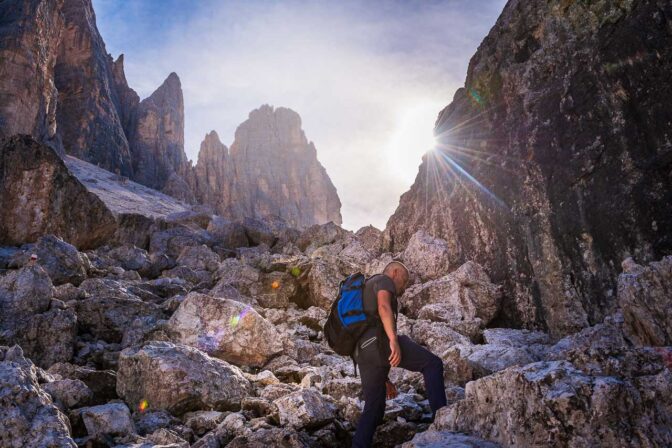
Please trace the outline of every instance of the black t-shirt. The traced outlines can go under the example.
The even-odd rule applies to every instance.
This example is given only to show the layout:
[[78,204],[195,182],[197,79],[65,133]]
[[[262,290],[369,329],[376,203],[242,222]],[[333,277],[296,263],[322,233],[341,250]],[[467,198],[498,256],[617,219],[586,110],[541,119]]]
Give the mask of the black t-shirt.
[[363,294],[363,303],[365,312],[371,315],[378,316],[378,310],[377,295],[380,290],[389,291],[392,295],[392,308],[396,317],[397,309],[396,288],[391,278],[383,274],[376,274],[369,278],[366,282]]

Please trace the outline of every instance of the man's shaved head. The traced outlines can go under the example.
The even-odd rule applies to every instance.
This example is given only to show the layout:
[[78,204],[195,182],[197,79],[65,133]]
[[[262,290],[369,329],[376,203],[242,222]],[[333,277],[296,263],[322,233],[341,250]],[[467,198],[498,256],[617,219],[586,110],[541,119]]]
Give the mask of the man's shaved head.
[[399,294],[404,291],[408,283],[410,276],[409,270],[402,262],[398,261],[392,261],[386,265],[383,271],[383,274],[386,275],[392,279]]

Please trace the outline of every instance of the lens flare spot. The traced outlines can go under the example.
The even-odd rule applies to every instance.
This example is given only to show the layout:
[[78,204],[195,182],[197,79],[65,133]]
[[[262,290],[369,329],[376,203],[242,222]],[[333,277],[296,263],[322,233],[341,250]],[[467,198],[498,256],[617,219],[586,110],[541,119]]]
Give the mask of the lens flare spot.
[[138,406],[138,410],[141,412],[144,412],[148,407],[148,402],[146,399],[142,399],[139,404]]
[[294,266],[296,267],[291,268],[290,273],[292,276],[297,277],[301,275],[301,270],[298,266]]
[[239,314],[239,315],[231,317],[230,321],[230,325],[233,329],[234,328],[238,325],[243,317],[251,310],[251,306],[247,305]]
[[472,98],[477,104],[482,105],[483,103],[484,102],[482,97],[474,88],[470,88],[469,91],[469,93]]
[[278,289],[280,286],[280,282],[276,280],[271,283],[271,288],[274,289]]

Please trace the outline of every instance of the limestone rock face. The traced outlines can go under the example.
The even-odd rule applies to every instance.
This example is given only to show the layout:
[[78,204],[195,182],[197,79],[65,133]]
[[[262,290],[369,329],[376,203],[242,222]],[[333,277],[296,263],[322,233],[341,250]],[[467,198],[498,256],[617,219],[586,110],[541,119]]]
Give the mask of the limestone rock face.
[[660,86],[667,85],[672,63],[672,36],[668,30],[672,4],[659,1],[629,2],[625,1],[567,2],[557,0],[546,2],[510,1],[470,62],[465,87],[458,90],[452,103],[439,114],[434,131],[441,145],[424,157],[414,185],[403,196],[385,231],[386,250],[401,251],[419,227],[451,243],[460,262],[472,260],[484,266],[496,284],[504,283],[506,298],[503,319],[512,325],[545,326],[555,337],[569,334],[601,321],[614,307],[619,262],[631,255],[643,264],[669,254],[672,219],[667,206],[672,197],[669,168],[672,111],[664,105],[671,94]]
[[184,108],[182,90],[179,78],[175,73],[171,73],[161,86],[149,97],[141,101],[137,109],[134,125],[129,138],[133,161],[134,180],[142,184],[158,190],[164,190],[167,186],[171,186],[169,193],[174,197],[190,202],[194,202],[193,194],[185,183],[186,191],[179,191],[179,180],[172,175],[177,175],[182,181],[190,168],[184,149]]
[[95,15],[91,0],[64,0],[62,11],[64,23],[56,64],[54,69],[56,86],[58,90],[58,107],[56,113],[59,133],[62,137],[64,146],[67,153],[100,166],[112,172],[127,176],[132,174],[131,154],[118,109],[119,101],[114,80],[112,57],[107,54],[104,42],[97,29]]
[[223,361],[212,358],[191,347],[165,342],[151,342],[142,347],[130,348],[121,351],[117,376],[117,392],[125,401],[133,406],[137,406],[142,400],[147,399],[151,409],[164,409],[176,415],[199,409],[228,410],[239,408],[241,399],[250,394],[250,385],[239,369]]
[[211,355],[232,363],[254,366],[262,366],[273,356],[281,352],[283,348],[280,336],[274,326],[248,305],[228,299],[221,299],[198,293],[190,293],[168,322],[169,329],[174,333],[177,341],[197,348]]
[[40,141],[47,142],[56,149],[63,151],[56,135],[56,118],[57,92],[54,83],[54,67],[64,19],[61,14],[62,0],[17,0],[5,2],[0,6],[0,62],[0,139],[17,134],[26,134],[35,136]]
[[218,214],[231,219],[246,217],[280,217],[293,227],[302,228],[318,223],[334,222],[341,224],[340,203],[336,190],[324,169],[317,159],[315,145],[307,140],[301,127],[301,119],[297,113],[287,108],[275,108],[265,105],[249,113],[248,119],[238,127],[229,152],[214,133],[209,133],[201,147],[196,168],[197,197],[217,209]]
[[672,345],[672,281],[672,256],[668,256],[657,262],[653,262],[645,267],[640,266],[629,260],[623,263],[624,271],[618,278],[618,300],[622,309],[628,334],[639,344],[657,346]]
[[2,192],[0,196],[0,244],[19,244],[36,241],[40,236],[51,233],[60,237],[81,249],[94,247],[111,238],[116,230],[116,222],[114,216],[100,199],[88,191],[76,177],[71,174],[65,164],[53,150],[27,136],[15,136],[6,141],[0,153],[0,188]]
[[49,395],[40,387],[38,375],[33,364],[24,358],[21,350],[17,345],[9,349],[3,346],[0,350],[0,419],[2,426],[0,433],[0,446],[7,447],[47,446],[61,448],[73,448],[77,446],[70,436],[68,419],[54,405]]

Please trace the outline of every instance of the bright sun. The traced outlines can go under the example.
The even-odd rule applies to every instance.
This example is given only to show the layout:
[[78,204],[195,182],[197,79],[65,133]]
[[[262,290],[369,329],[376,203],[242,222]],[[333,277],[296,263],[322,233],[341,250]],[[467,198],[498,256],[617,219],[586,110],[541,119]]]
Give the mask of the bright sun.
[[386,158],[393,173],[398,176],[404,183],[411,185],[416,176],[422,155],[435,147],[435,139],[433,133],[434,123],[438,113],[442,107],[441,103],[429,101],[422,101],[414,104],[400,111],[395,131],[391,134],[385,150]]

